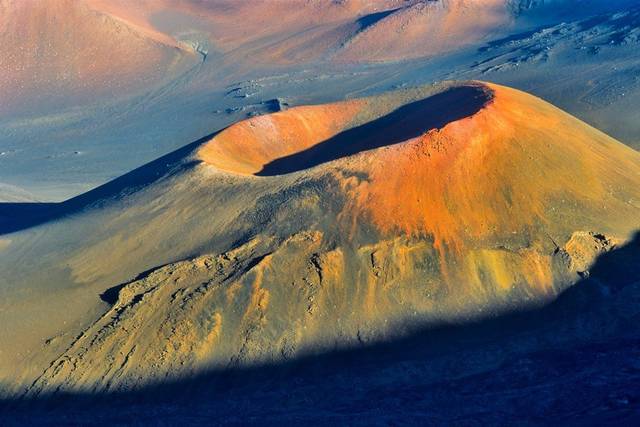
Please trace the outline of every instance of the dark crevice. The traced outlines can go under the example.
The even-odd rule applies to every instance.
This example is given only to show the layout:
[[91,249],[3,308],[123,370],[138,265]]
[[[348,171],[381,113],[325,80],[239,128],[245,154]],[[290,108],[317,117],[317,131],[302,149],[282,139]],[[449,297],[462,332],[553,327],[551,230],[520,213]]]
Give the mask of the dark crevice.
[[118,299],[120,290],[130,282],[118,285],[110,288],[106,290],[101,294],[99,296],[101,300],[111,305],[115,305]]

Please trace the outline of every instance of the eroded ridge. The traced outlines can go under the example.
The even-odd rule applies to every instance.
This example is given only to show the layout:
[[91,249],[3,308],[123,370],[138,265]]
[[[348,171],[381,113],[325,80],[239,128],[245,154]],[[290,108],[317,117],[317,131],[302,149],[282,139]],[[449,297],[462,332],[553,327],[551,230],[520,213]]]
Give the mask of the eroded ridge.
[[[27,391],[27,395],[46,393],[54,389],[64,391],[119,391],[133,389],[149,384],[197,374],[213,367],[226,368],[252,365],[299,357],[312,350],[352,346],[391,337],[415,322],[417,313],[426,317],[449,305],[443,295],[424,298],[424,282],[434,278],[419,268],[425,259],[432,258],[432,250],[421,242],[387,241],[354,250],[347,248],[328,249],[331,244],[321,232],[303,232],[280,242],[270,239],[252,241],[222,255],[205,255],[159,267],[142,277],[118,287],[111,308],[78,336],[66,351],[55,359]],[[615,243],[604,235],[578,231],[548,259],[557,266],[556,274],[570,281],[576,273],[584,275],[596,257],[611,250]],[[469,298],[486,298],[500,292],[500,288],[487,286],[482,292]],[[393,286],[393,292],[375,292],[389,283],[403,283],[410,286]],[[522,283],[522,292],[535,292],[535,286]],[[353,283],[350,277],[354,271],[365,280]],[[527,253],[511,254],[516,259],[526,262]],[[404,306],[393,303],[396,297],[407,302]],[[335,323],[335,313],[341,313],[342,323]],[[526,278],[514,270],[516,281]]]

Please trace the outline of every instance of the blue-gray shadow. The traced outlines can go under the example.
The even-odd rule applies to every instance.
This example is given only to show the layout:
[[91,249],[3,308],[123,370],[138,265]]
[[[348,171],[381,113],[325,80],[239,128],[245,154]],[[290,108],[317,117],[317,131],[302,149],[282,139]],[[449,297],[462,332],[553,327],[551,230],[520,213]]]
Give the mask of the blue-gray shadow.
[[196,148],[211,139],[218,132],[215,132],[140,167],[90,191],[59,203],[0,203],[0,235],[8,234],[30,228],[51,221],[55,221],[83,210],[90,206],[95,206],[121,197],[143,188],[159,179],[193,164],[185,160]]

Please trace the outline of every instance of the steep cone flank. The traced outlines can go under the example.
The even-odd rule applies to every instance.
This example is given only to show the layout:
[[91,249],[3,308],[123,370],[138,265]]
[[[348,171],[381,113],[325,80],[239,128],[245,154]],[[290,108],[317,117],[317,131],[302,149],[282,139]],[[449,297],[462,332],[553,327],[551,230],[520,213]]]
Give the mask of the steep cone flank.
[[[127,178],[102,191],[72,217],[31,231],[39,236],[37,246],[29,232],[12,234],[0,262],[6,280],[30,291],[5,294],[0,304],[0,322],[11,325],[0,337],[0,349],[11,345],[30,356],[32,369],[17,377],[22,359],[0,360],[0,381],[11,384],[23,381],[29,394],[57,390],[118,390],[199,372],[205,369],[279,361],[314,352],[396,337],[416,327],[470,319],[547,302],[584,275],[596,257],[630,236],[640,223],[640,154],[535,97],[502,86],[473,82],[412,89],[322,106],[302,107],[241,122],[221,132],[199,148],[194,157],[163,159]],[[18,259],[34,259],[33,271],[26,275],[15,268]],[[62,233],[66,238],[64,251],[48,251]],[[142,190],[136,185],[135,176],[150,180]],[[23,312],[31,313],[28,324],[18,321]],[[68,298],[84,303],[68,305]]]
[[560,228],[569,224],[577,224],[586,217],[607,218],[610,226],[636,217],[628,215],[637,203],[633,188],[638,179],[638,154],[539,99],[517,91],[489,84],[494,93],[493,101],[475,115],[449,124],[441,130],[431,131],[407,144],[376,153],[368,169],[369,179],[350,187],[352,208],[367,212],[379,227],[388,232],[403,231],[410,235],[425,234],[433,236],[437,246],[444,244],[450,249],[459,249],[467,241],[495,241],[497,236],[524,233],[531,227]]

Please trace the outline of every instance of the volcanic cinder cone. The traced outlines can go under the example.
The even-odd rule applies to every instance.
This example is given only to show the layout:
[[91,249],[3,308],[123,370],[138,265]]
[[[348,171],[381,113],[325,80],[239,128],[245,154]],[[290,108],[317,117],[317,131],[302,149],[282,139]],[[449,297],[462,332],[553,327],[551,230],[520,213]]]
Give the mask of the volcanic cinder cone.
[[[543,101],[521,92],[492,84],[471,82],[443,84],[325,105],[299,107],[237,123],[212,137],[65,204],[58,220],[6,236],[0,263],[7,285],[3,290],[1,348],[16,348],[20,358],[4,354],[0,370],[4,384],[29,383],[28,394],[58,390],[114,390],[196,373],[204,369],[284,360],[309,353],[391,338],[441,322],[457,322],[548,302],[580,278],[598,255],[628,238],[640,222],[640,154]],[[29,267],[16,268],[23,259],[32,260]],[[27,362],[32,370],[14,369]]]

